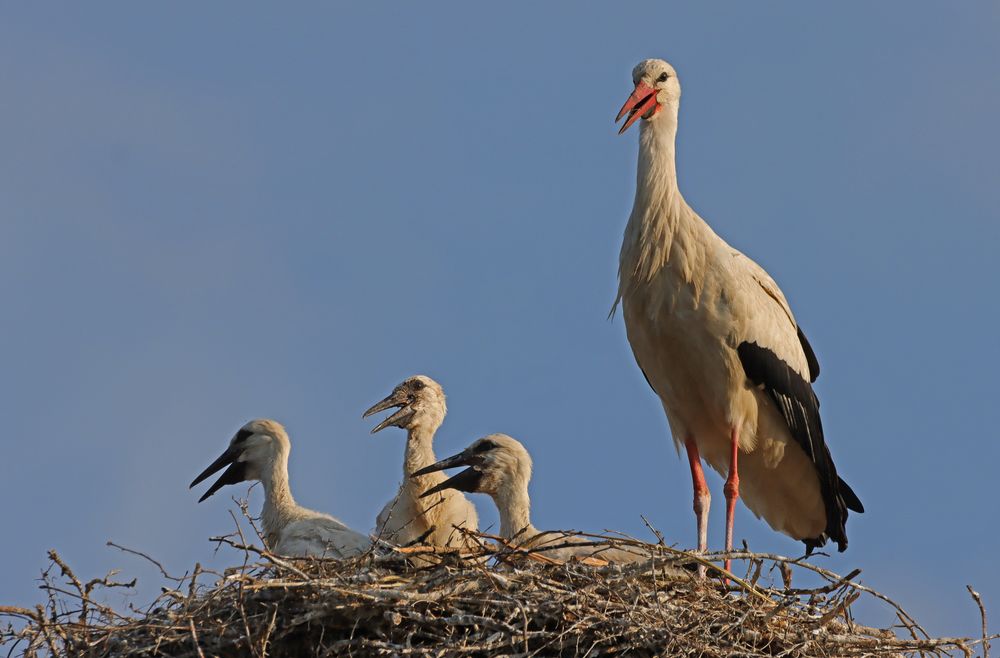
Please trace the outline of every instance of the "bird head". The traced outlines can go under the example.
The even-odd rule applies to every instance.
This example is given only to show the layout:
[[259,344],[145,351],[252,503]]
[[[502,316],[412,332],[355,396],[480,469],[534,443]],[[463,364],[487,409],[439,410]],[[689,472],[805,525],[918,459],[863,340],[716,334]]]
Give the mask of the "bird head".
[[527,484],[531,477],[532,463],[530,455],[520,442],[505,434],[492,434],[475,441],[465,450],[460,453],[415,472],[414,477],[459,466],[467,466],[468,468],[424,493],[422,497],[447,489],[454,489],[465,492],[476,493],[484,493],[495,496],[516,482]]
[[634,90],[620,110],[615,120],[616,122],[626,117],[619,131],[620,135],[640,118],[647,121],[654,120],[664,107],[669,108],[676,113],[681,93],[680,86],[675,69],[663,59],[649,59],[641,62],[633,69],[632,75]]
[[271,463],[282,455],[287,455],[290,449],[290,443],[284,427],[276,421],[267,419],[258,419],[246,423],[233,437],[226,451],[191,482],[189,489],[195,486],[224,467],[229,466],[225,471],[200,498],[198,502],[202,502],[224,486],[261,478],[264,465]]
[[421,428],[435,430],[441,425],[447,411],[445,395],[441,386],[428,376],[418,375],[407,379],[397,386],[390,395],[371,407],[363,415],[363,419],[390,408],[397,408],[398,410],[386,418],[372,429],[373,434],[389,426],[393,426],[409,430]]

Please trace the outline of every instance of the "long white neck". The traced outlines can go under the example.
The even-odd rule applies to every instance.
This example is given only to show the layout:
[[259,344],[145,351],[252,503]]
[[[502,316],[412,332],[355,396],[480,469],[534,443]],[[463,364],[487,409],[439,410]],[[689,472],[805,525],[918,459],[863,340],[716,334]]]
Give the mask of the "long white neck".
[[274,547],[279,533],[295,515],[298,508],[290,490],[288,479],[288,452],[280,451],[269,466],[264,468],[260,474],[260,480],[263,485],[265,497],[261,515],[264,535],[270,549]]
[[[439,424],[428,427],[422,426],[408,430],[407,442],[404,455],[403,473],[404,477],[404,486],[408,486],[415,497],[446,480],[447,476],[441,472],[434,472],[413,478],[413,473],[425,467],[433,464],[437,461],[433,448],[433,438]],[[427,507],[431,513],[439,507],[432,504]],[[434,500],[440,500],[440,493]]]
[[492,495],[499,512],[501,524],[500,535],[507,540],[516,536],[519,544],[538,534],[538,530],[530,522],[530,498],[528,492],[528,482],[520,478],[515,478]]
[[683,202],[678,188],[675,155],[675,147],[678,119],[676,112],[666,108],[656,119],[640,121],[636,195],[634,202],[633,219],[637,209],[656,206],[667,207]]
[[712,230],[689,208],[678,187],[675,153],[675,140],[678,126],[676,108],[666,107],[654,119],[641,121],[640,131],[636,189],[633,207],[625,232],[620,257],[619,284],[619,300],[643,284],[650,282],[660,269],[669,264],[680,269],[684,278],[690,279],[691,269],[701,258],[707,240],[701,239],[703,232]]
[[404,478],[408,478],[416,471],[433,464],[437,461],[433,448],[433,440],[437,427],[421,427],[408,429],[406,448],[405,448],[403,470]]

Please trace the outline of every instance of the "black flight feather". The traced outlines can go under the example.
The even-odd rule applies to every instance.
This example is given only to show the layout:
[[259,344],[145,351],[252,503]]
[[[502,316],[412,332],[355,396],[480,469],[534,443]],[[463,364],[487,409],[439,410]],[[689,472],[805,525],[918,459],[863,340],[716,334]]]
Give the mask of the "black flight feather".
[[864,513],[864,507],[859,498],[847,483],[841,478],[839,480],[840,488],[840,492],[848,509],[858,513]]
[[806,357],[809,371],[809,382],[815,382],[820,374],[820,366],[817,358],[801,327],[797,327],[797,333],[799,341]]
[[[825,442],[819,412],[819,402],[810,384],[771,350],[755,343],[745,342],[738,345],[737,352],[748,380],[765,390],[785,420],[793,437],[815,465],[826,512],[827,528],[821,536],[803,540],[809,553],[814,548],[824,545],[828,537],[837,543],[839,552],[847,548],[846,524],[848,509],[859,512],[864,511],[860,501],[851,489],[838,477],[832,457]],[[815,356],[800,330],[799,336],[807,355],[811,377],[818,373]]]
[[653,391],[655,393],[657,393],[644,369],[643,370],[640,364],[639,368],[643,375],[646,382]]

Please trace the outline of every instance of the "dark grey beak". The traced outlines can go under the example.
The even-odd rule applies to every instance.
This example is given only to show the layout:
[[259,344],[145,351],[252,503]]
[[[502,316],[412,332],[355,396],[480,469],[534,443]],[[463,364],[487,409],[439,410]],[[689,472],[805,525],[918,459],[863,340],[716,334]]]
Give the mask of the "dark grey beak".
[[392,408],[398,408],[400,409],[385,419],[370,431],[374,434],[390,426],[400,426],[415,413],[408,405],[412,402],[408,393],[401,389],[397,389],[387,397],[371,407],[363,414],[363,419],[381,411]]
[[199,499],[199,503],[207,499],[224,486],[241,482],[245,480],[246,464],[237,460],[242,452],[241,448],[231,445],[226,451],[198,476],[193,480],[188,488],[192,488],[227,465],[229,466],[219,479],[215,481],[209,489]]
[[465,492],[477,492],[483,474],[478,467],[474,453],[468,450],[416,471],[412,476],[419,476],[459,466],[470,466],[464,470],[421,495],[422,498],[447,489],[454,489]]
[[473,493],[479,492],[479,485],[483,475],[481,471],[477,467],[473,466],[464,470],[421,495],[422,498],[441,491],[449,489],[453,489],[464,492]]

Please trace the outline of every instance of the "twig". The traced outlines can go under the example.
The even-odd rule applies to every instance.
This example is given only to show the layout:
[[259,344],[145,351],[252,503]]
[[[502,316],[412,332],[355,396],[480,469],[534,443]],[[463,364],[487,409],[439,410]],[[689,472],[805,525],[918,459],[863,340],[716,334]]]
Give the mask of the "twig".
[[[210,541],[215,542],[224,543],[232,547],[249,553],[251,552],[259,555],[270,562],[287,570],[290,571],[304,580],[309,581],[310,577],[304,572],[300,570],[293,565],[267,551],[259,549],[255,546],[237,543],[224,536],[218,536],[216,537],[211,537]],[[244,562],[244,570],[248,562]]]
[[986,611],[979,593],[971,587],[971,585],[965,586],[976,603],[980,611],[982,628],[982,636],[983,658],[989,658],[990,643],[988,637],[987,622]]
[[856,601],[860,596],[860,592],[854,592],[846,598],[838,605],[833,609],[823,615],[819,620],[816,625],[819,628],[825,627],[828,624],[839,615],[844,614],[848,607]]
[[4,606],[0,606],[0,615],[4,615],[24,617],[30,620],[38,621],[37,612],[29,609],[13,606]]
[[205,658],[204,654],[201,648],[193,617],[189,619],[189,624],[190,632],[193,642],[194,646],[199,658]]
[[165,579],[174,581],[181,584],[185,578],[178,578],[170,575],[165,569],[162,564],[145,553],[119,545],[114,542],[109,540],[106,545],[117,549],[123,552],[135,555],[144,559],[156,566]]

